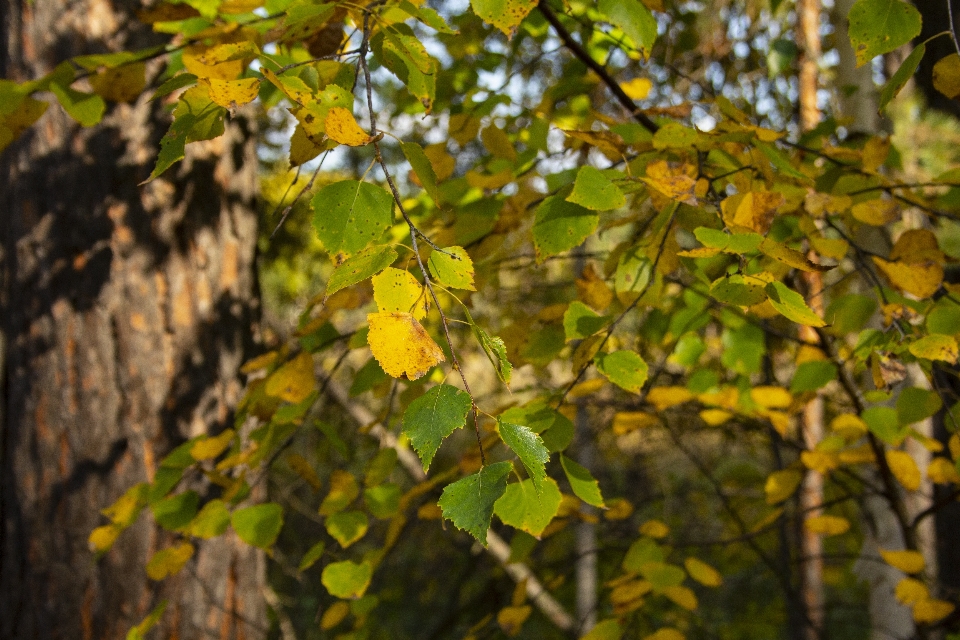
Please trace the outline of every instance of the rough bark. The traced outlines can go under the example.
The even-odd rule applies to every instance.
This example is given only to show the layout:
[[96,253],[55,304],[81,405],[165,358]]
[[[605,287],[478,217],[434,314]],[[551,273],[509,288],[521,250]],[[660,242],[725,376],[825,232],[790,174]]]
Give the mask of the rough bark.
[[[230,537],[199,544],[197,553],[180,574],[159,585],[147,579],[143,565],[171,540],[145,515],[98,561],[87,547],[90,530],[105,522],[99,512],[132,485],[150,479],[159,460],[176,444],[198,433],[215,432],[232,423],[231,409],[242,392],[237,368],[249,353],[256,307],[254,266],[256,161],[254,144],[244,120],[233,121],[222,140],[200,145],[170,177],[137,187],[149,174],[161,135],[169,124],[161,105],[142,99],[135,104],[113,106],[100,126],[81,130],[55,104],[34,128],[0,156],[0,315],[3,341],[0,439],[0,638],[120,638],[162,599],[170,600],[158,637],[197,638],[256,638],[264,636],[263,557]],[[3,0],[0,10],[5,39],[0,58],[0,76],[20,80],[39,77],[68,56],[147,46],[156,42],[148,29],[133,26],[132,5],[101,0]]]

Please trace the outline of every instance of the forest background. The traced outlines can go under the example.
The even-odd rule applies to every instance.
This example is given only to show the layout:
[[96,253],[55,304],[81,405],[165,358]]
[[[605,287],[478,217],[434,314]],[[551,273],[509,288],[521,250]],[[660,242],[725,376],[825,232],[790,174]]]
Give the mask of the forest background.
[[193,0],[153,4],[6,0],[0,9],[5,37],[0,67],[2,376],[0,522],[0,636],[7,638],[646,638],[960,638],[958,390],[960,171],[957,167],[960,55],[950,3],[889,0],[814,2],[475,0],[465,2]]

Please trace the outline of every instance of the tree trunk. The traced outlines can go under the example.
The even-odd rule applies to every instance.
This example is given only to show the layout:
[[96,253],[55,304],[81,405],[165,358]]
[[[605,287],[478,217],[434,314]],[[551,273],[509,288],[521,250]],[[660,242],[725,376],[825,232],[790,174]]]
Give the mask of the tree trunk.
[[[257,638],[265,636],[262,555],[229,536],[203,543],[182,572],[160,584],[149,581],[143,565],[170,540],[146,514],[98,561],[88,548],[87,536],[105,520],[98,512],[136,483],[149,480],[166,451],[187,438],[232,424],[232,410],[242,391],[237,368],[249,353],[257,304],[254,266],[256,158],[248,122],[234,119],[223,139],[198,146],[169,178],[138,187],[151,171],[159,140],[169,123],[160,104],[141,99],[134,105],[114,105],[100,126],[82,130],[56,105],[0,158],[0,300],[2,394],[0,398],[0,638],[120,638],[161,600],[169,600],[158,638]],[[0,57],[0,76],[21,81],[42,76],[65,57],[155,45],[156,35],[134,23],[131,4],[104,0],[4,0],[0,8],[5,41]]]

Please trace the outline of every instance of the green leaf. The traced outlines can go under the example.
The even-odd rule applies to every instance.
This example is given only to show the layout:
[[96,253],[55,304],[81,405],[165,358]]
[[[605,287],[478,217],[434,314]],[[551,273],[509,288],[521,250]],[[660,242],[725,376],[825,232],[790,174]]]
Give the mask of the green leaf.
[[328,516],[325,521],[325,528],[329,535],[338,541],[342,548],[346,548],[362,538],[367,532],[369,525],[368,517],[361,511],[345,511]]
[[430,112],[436,92],[437,61],[431,57],[409,27],[402,24],[394,24],[371,38],[371,49],[384,66],[405,84],[409,93],[418,99],[428,113]]
[[472,535],[480,542],[485,545],[495,502],[505,493],[507,476],[512,469],[511,462],[506,461],[486,465],[480,472],[466,477],[445,487],[438,503],[442,511],[443,517],[449,520],[458,528],[466,531]]
[[666,556],[663,550],[655,540],[649,537],[642,537],[633,542],[629,548],[622,562],[622,568],[626,571],[632,573],[639,573],[642,566],[652,563],[661,563],[665,560]]
[[506,422],[526,424],[532,431],[540,436],[549,452],[556,452],[564,450],[572,440],[574,429],[573,423],[565,416],[549,406],[545,399],[537,399],[521,407],[513,407],[503,412],[498,419]]
[[466,250],[459,246],[445,247],[442,252],[435,250],[430,254],[428,261],[429,270],[439,283],[447,287],[472,291],[476,290],[474,283],[474,270],[472,261]]
[[226,530],[230,522],[231,516],[223,500],[215,499],[208,502],[192,520],[188,530],[191,535],[198,538],[207,539],[222,535]]
[[920,43],[915,47],[887,82],[880,93],[878,111],[883,112],[886,107],[900,92],[909,80],[912,78],[922,59],[925,54],[925,43]]
[[598,371],[619,387],[632,393],[639,393],[648,378],[648,365],[637,352],[622,350],[607,354],[601,354],[596,357],[596,363]]
[[503,442],[519,457],[538,492],[546,476],[545,465],[549,458],[549,453],[540,437],[527,427],[498,420],[498,429]]
[[437,177],[432,165],[420,145],[413,142],[401,143],[401,149],[403,153],[424,190],[437,205],[441,204],[441,198],[439,190],[437,186]]
[[790,390],[793,394],[818,390],[837,377],[839,371],[833,362],[826,360],[814,360],[801,363],[797,368],[791,381]]
[[610,319],[608,316],[601,316],[580,301],[573,301],[564,314],[563,324],[567,342],[586,338],[600,331],[605,328]]
[[325,542],[321,540],[313,545],[304,555],[298,567],[298,571],[304,571],[314,565],[322,556],[325,550]]
[[909,352],[918,358],[930,360],[939,360],[952,363],[956,363],[958,356],[958,344],[956,338],[948,335],[932,334],[921,337],[915,341],[909,344]]
[[353,255],[381,237],[393,221],[393,197],[388,191],[371,183],[353,180],[345,180],[328,185],[317,192],[312,201],[314,227],[324,249],[331,255],[342,254]]
[[126,636],[126,640],[144,640],[147,634],[159,621],[165,611],[168,604],[168,600],[162,600],[139,624],[129,630]]
[[87,128],[100,122],[106,109],[105,101],[98,94],[89,94],[71,89],[68,84],[52,83],[49,87],[69,116]]
[[388,447],[379,450],[367,466],[364,478],[364,484],[369,487],[378,485],[385,481],[394,470],[398,457],[396,449]]
[[781,173],[807,184],[811,182],[810,177],[795,168],[788,157],[776,148],[774,144],[755,140],[754,144],[767,158],[774,167]]
[[391,518],[398,513],[400,500],[402,495],[401,489],[398,485],[391,483],[386,483],[378,486],[368,488],[364,492],[364,502],[367,508],[374,517],[382,519],[386,519]]
[[890,52],[907,43],[920,34],[922,23],[921,15],[915,7],[901,0],[858,0],[851,8],[848,16],[850,41],[855,53],[858,68],[870,61],[876,56]]
[[759,279],[744,276],[740,274],[733,274],[717,279],[711,286],[710,295],[722,303],[744,307],[751,306],[762,303],[767,297],[765,290],[765,284]]
[[155,167],[147,181],[153,180],[185,156],[185,145],[190,142],[212,139],[224,134],[224,118],[226,110],[210,100],[205,88],[195,85],[182,94],[173,113],[174,120],[167,132],[160,141],[161,147]]
[[926,325],[927,331],[931,334],[941,334],[954,336],[960,332],[960,305],[948,297],[942,297],[927,314],[926,319]]
[[147,574],[150,579],[158,581],[177,574],[194,555],[195,549],[190,543],[181,542],[170,547],[157,551],[148,562],[145,568]]
[[765,289],[771,304],[775,309],[790,320],[799,324],[815,327],[823,327],[826,323],[812,310],[807,305],[803,297],[780,282],[776,281],[768,284]]
[[464,425],[472,404],[471,396],[466,392],[446,384],[441,384],[430,389],[423,395],[411,402],[403,417],[403,432],[410,440],[412,445],[420,457],[425,472],[427,472],[434,456],[443,440],[457,429]]
[[931,417],[943,406],[940,397],[936,392],[916,387],[907,387],[901,391],[896,403],[896,407],[899,423],[904,426],[913,424]]
[[680,567],[663,562],[649,562],[640,566],[640,574],[653,585],[654,590],[660,591],[668,587],[680,585],[686,577],[686,572]]
[[897,410],[891,407],[877,406],[866,409],[862,412],[861,417],[873,434],[883,441],[893,446],[897,446],[903,441],[907,429],[900,423]]
[[597,482],[587,469],[561,454],[560,459],[562,467],[571,486],[575,495],[585,502],[596,507],[604,508],[604,502]]
[[349,599],[360,598],[364,594],[370,583],[373,571],[372,565],[367,561],[358,564],[350,561],[343,561],[329,564],[325,567],[321,575],[321,582],[332,596],[343,599]]
[[265,503],[244,508],[234,511],[231,518],[231,523],[239,538],[249,544],[266,550],[273,545],[283,525],[283,507],[276,503]]
[[150,507],[156,522],[165,529],[173,531],[177,530],[188,525],[198,512],[199,496],[196,491],[189,490],[182,493],[170,496],[153,503]]
[[338,291],[358,283],[380,272],[393,263],[397,258],[397,253],[393,248],[387,245],[381,245],[368,248],[352,256],[335,268],[328,282],[326,296],[332,295]]
[[612,24],[620,29],[632,40],[644,59],[649,58],[652,47],[657,37],[657,22],[650,10],[640,0],[600,0],[599,10],[608,20]]
[[623,637],[624,631],[623,627],[618,619],[607,619],[599,622],[586,634],[581,636],[580,640],[619,640]]
[[588,165],[580,168],[575,181],[573,190],[566,200],[591,210],[600,211],[622,208],[626,203],[626,199],[623,193],[603,172],[596,168]]
[[475,336],[484,352],[496,371],[499,378],[504,384],[509,384],[512,373],[513,367],[508,358],[506,346],[502,339],[496,336],[491,336],[476,324],[467,311],[467,318],[471,325]]
[[539,537],[558,511],[562,500],[562,495],[556,482],[551,478],[547,478],[538,489],[534,486],[531,479],[527,479],[522,482],[507,485],[505,493],[494,505],[494,512],[505,524]]
[[721,230],[704,227],[699,227],[694,230],[695,237],[706,247],[718,249],[722,251],[741,255],[756,251],[762,242],[764,237],[755,232],[738,233],[727,233]]
[[575,248],[594,232],[599,222],[599,215],[577,204],[565,200],[561,193],[547,198],[537,208],[533,229],[534,243],[538,262],[550,256]]

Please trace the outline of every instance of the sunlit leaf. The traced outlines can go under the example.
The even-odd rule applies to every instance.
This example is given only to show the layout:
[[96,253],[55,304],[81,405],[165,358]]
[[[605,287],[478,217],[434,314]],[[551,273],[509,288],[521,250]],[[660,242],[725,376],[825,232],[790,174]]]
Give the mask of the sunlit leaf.
[[603,172],[596,168],[588,165],[580,168],[572,191],[566,200],[591,210],[600,211],[620,208],[625,205],[626,199],[623,193]]
[[266,503],[239,509],[233,512],[230,523],[240,539],[249,544],[266,550],[273,545],[283,525],[284,519],[284,509],[279,503]]
[[342,107],[331,107],[327,113],[325,120],[325,132],[328,137],[342,144],[355,147],[367,145],[374,139],[359,126],[351,111]]
[[589,209],[568,201],[559,194],[545,199],[536,210],[533,232],[534,243],[538,260],[572,249],[582,243],[596,228],[599,221],[599,215]]
[[146,565],[146,573],[150,579],[158,581],[177,574],[193,556],[195,549],[190,543],[182,542],[173,546],[160,550],[153,555]]
[[600,0],[598,8],[601,14],[612,24],[620,29],[631,39],[643,58],[648,58],[652,47],[656,40],[658,31],[656,20],[649,9],[638,0]]
[[890,52],[907,43],[921,32],[921,16],[915,7],[901,0],[857,0],[851,8],[848,16],[850,41],[855,53],[858,67],[864,65],[878,55]]
[[911,52],[902,62],[895,73],[891,76],[884,86],[880,94],[878,105],[878,111],[882,112],[886,107],[900,92],[906,84],[913,76],[921,61],[925,54],[925,43],[920,43],[913,47]]
[[886,460],[891,472],[902,486],[909,491],[915,491],[919,489],[921,484],[922,478],[919,468],[911,455],[905,451],[895,450],[887,450],[885,454]]
[[434,249],[428,260],[428,266],[431,273],[439,283],[447,287],[472,291],[476,290],[474,283],[474,269],[472,259],[462,247],[454,246],[444,248],[440,251]]
[[367,517],[362,511],[346,511],[330,515],[324,520],[324,525],[328,534],[336,540],[342,548],[347,548],[360,539],[366,534],[369,524]]
[[549,453],[541,438],[527,427],[498,420],[498,430],[504,442],[520,459],[530,478],[533,482],[534,487],[539,491],[546,477],[545,465],[549,458]]
[[324,568],[321,577],[322,584],[333,597],[347,599],[360,598],[366,591],[371,581],[373,570],[372,565],[366,561],[359,563],[348,561],[342,561],[329,564]]
[[471,0],[470,3],[473,10],[484,21],[498,28],[509,37],[513,35],[519,25],[523,20],[537,4],[537,0]]
[[776,310],[789,319],[800,324],[815,327],[822,327],[826,324],[806,303],[802,296],[778,281],[767,284],[765,290],[771,304]]
[[622,350],[607,354],[602,354],[596,358],[597,370],[615,384],[627,391],[634,393],[639,393],[648,378],[648,366],[641,356],[634,351]]
[[335,293],[347,287],[361,282],[382,271],[394,262],[397,258],[397,253],[391,246],[381,245],[367,248],[352,256],[336,267],[331,275],[327,285],[326,295],[331,296]]
[[936,62],[933,68],[932,79],[934,87],[941,93],[952,99],[960,96],[960,55],[953,53]]
[[562,495],[555,481],[551,478],[546,478],[537,489],[532,480],[528,478],[522,482],[507,485],[504,495],[497,500],[494,506],[494,512],[505,524],[525,531],[534,536],[539,536],[557,513],[561,503]]
[[377,240],[392,222],[394,198],[385,189],[367,182],[352,180],[344,180],[329,185],[317,192],[312,201],[314,227],[325,250],[332,255],[341,252],[348,255],[354,254]]
[[951,336],[936,334],[932,334],[922,337],[910,344],[909,349],[910,353],[920,358],[931,360],[939,360],[951,363],[956,363],[958,358],[958,344],[955,337]]
[[424,291],[423,287],[412,274],[404,270],[388,267],[372,278],[374,293],[374,299],[380,312],[390,312],[411,313],[416,320],[422,319],[426,313]]
[[804,520],[804,527],[810,532],[826,536],[839,535],[849,530],[850,526],[850,522],[845,518],[839,516],[825,515],[809,517]]

